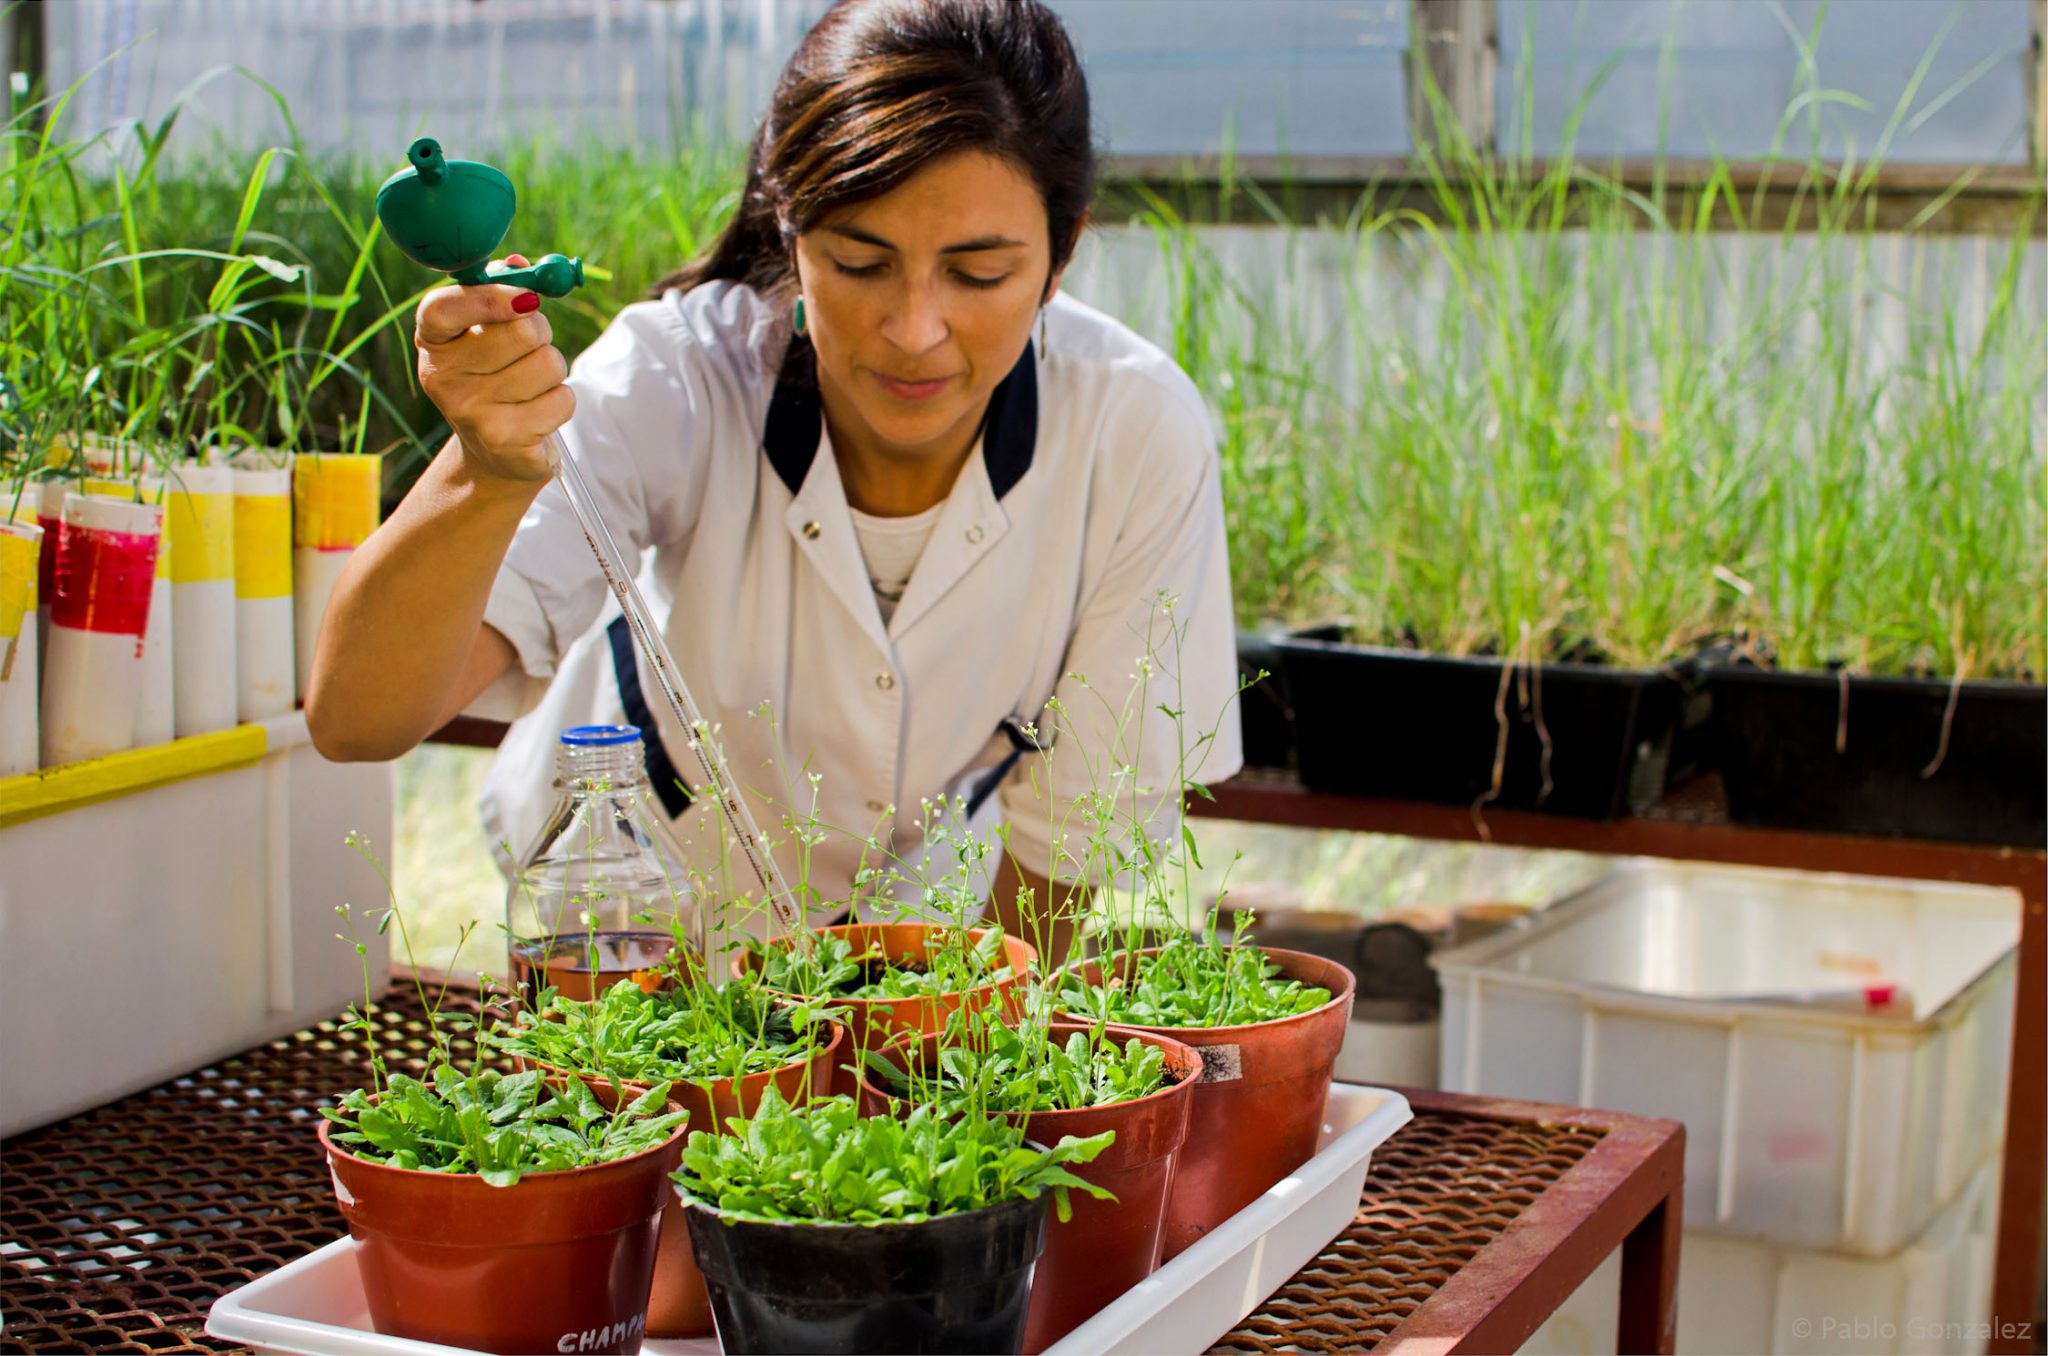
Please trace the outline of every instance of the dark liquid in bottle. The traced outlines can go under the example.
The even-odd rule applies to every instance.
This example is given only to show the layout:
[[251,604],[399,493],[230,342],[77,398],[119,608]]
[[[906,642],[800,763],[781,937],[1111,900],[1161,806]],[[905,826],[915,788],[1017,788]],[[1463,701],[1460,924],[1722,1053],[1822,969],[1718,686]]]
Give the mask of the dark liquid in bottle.
[[651,971],[663,966],[675,943],[667,932],[601,931],[594,933],[565,934],[552,939],[514,939],[510,951],[512,977],[525,1003],[535,1004],[540,987],[551,983],[562,997],[586,1001],[637,971]]

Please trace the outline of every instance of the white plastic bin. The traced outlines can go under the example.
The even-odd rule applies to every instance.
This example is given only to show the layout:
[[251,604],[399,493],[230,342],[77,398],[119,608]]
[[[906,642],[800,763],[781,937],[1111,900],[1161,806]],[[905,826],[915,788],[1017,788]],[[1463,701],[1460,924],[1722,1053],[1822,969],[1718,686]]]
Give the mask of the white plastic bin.
[[359,829],[382,855],[392,850],[392,771],[388,764],[333,765],[312,748],[300,713],[273,720],[0,782],[0,1136],[10,1135],[108,1101],[332,1016],[363,994],[363,959],[337,937],[336,904],[353,903],[371,974],[381,991],[389,960],[370,911],[388,903],[377,872],[344,841]]
[[[1988,1162],[1976,1172],[1959,1200],[1940,1212],[1924,1234],[1889,1259],[1873,1260],[1826,1252],[1795,1250],[1688,1230],[1680,1249],[1677,1349],[1681,1356],[1718,1356],[1732,1352],[1769,1352],[1790,1356],[1969,1356],[1984,1352],[1990,1335],[1992,1267],[1996,1241],[1998,1163]],[[1616,1351],[1619,1286],[1619,1255],[1605,1262],[1521,1348],[1522,1356],[1595,1356]]]
[[[2017,896],[1999,889],[1806,873],[1634,862],[1519,928],[1434,957],[1445,988],[1441,1057],[1444,1088],[1678,1118],[1687,1124],[1686,1226],[1798,1247],[1886,1257],[1919,1233],[1995,1151],[2003,1133],[2019,913]],[[1740,996],[1853,989],[1883,983],[1904,988],[1894,1008],[1865,1012]]]

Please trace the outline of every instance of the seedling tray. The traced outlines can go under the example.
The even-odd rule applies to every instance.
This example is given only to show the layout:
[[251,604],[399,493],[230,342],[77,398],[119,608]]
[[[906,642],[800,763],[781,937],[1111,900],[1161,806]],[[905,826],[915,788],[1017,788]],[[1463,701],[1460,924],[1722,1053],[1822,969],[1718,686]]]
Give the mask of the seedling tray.
[[[1050,1348],[1045,1356],[1076,1356],[1080,1353],[1194,1353],[1206,1351],[1327,1246],[1351,1222],[1374,1151],[1412,1118],[1406,1099],[1392,1091],[1346,1084],[1331,1085],[1320,1149],[1315,1158]],[[370,1324],[351,1239],[344,1237],[219,1298],[208,1315],[208,1334],[263,1351],[310,1356],[427,1356],[461,1349],[381,1335]],[[717,1356],[721,1349],[715,1339],[645,1342],[645,1356]]]
[[2048,704],[2041,685],[2000,681],[1967,681],[1954,691],[1947,680],[1767,671],[1740,665],[1711,670],[1713,758],[1726,786],[1730,819],[1743,825],[2039,847],[2048,846],[2048,784],[2042,776],[2048,757]]
[[[1316,627],[1285,634],[1276,639],[1293,714],[1300,778],[1311,791],[1454,804],[1485,802],[1492,807],[1608,820],[1639,812],[1664,794],[1680,733],[1697,715],[1682,683],[1670,673],[1578,663],[1549,663],[1510,676],[1503,697],[1503,659],[1457,657],[1344,643],[1341,627]],[[1502,772],[1498,795],[1492,795],[1496,759]],[[1502,715],[1508,723],[1505,748],[1500,744]]]

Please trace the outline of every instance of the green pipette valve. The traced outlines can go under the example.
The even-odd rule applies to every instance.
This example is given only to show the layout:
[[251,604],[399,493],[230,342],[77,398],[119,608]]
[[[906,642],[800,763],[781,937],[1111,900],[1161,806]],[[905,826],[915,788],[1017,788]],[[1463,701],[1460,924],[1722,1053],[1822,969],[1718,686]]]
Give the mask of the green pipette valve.
[[409,167],[386,180],[377,193],[376,212],[388,235],[406,256],[422,266],[452,275],[459,284],[492,283],[527,288],[549,297],[563,297],[585,281],[581,260],[552,253],[523,268],[488,269],[488,260],[506,235],[516,210],[517,196],[511,181],[496,168],[477,162],[445,159],[439,142],[423,136],[408,149]]
[[507,270],[486,275],[486,281],[507,285],[524,286],[549,297],[563,297],[585,281],[581,259],[553,253],[543,257],[527,268]]

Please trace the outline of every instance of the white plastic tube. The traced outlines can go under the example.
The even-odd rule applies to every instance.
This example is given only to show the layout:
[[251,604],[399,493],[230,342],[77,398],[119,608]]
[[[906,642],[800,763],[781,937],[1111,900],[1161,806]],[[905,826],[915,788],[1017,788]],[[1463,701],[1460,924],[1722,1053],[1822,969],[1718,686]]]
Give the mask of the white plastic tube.
[[53,440],[50,449],[50,465],[69,467],[72,473],[95,477],[105,477],[119,475],[126,465],[133,463],[140,457],[138,450],[116,438],[105,437],[92,432],[81,432]]
[[[175,738],[175,655],[174,588],[170,577],[171,547],[167,538],[160,537],[149,616],[144,640],[142,689],[134,736],[136,748],[167,743]],[[143,480],[143,502],[163,507],[167,490],[161,478],[150,477]]]
[[[548,434],[543,447],[563,486],[565,495],[616,598],[642,656],[646,658],[669,706],[686,730],[702,733],[710,729],[634,582],[634,571],[614,540],[576,461],[558,432]],[[691,738],[690,745],[706,778],[704,784],[717,795],[734,842],[753,871],[778,922],[804,946],[811,934],[803,928],[801,909],[785,882],[753,815],[737,789],[716,738]]]
[[296,457],[293,469],[293,578],[296,650],[296,698],[303,703],[307,693],[319,627],[337,579],[355,551],[377,526],[380,512],[381,456],[373,454],[306,454]]
[[296,673],[296,697],[303,704],[308,690],[320,622],[340,576],[355,552],[352,548],[318,550],[301,547],[294,551]]
[[237,715],[243,723],[286,715],[293,709],[295,686],[294,604],[292,599],[291,476],[289,468],[260,468],[234,467]]
[[[173,586],[170,575],[171,549],[167,534],[160,539],[143,650],[143,676],[132,746],[142,748],[169,742],[175,737]],[[134,483],[88,477],[84,485],[87,492],[122,498],[135,498],[147,504],[164,505],[167,486],[160,476],[146,476]]]
[[[60,535],[63,506],[72,489],[71,482],[52,478],[40,481],[37,493],[36,523],[42,530],[39,563],[37,629],[39,644],[39,666],[47,660],[55,556]],[[42,671],[38,668],[39,685]]]
[[45,664],[41,718],[41,759],[46,768],[107,755],[131,748],[142,683],[142,652],[163,513],[162,507],[91,494],[73,494],[66,499],[54,573],[49,652]]
[[165,517],[172,558],[174,734],[181,738],[229,728],[236,724],[237,694],[233,471],[187,463],[169,470]]
[[33,523],[0,521],[0,778],[36,771],[39,761],[37,592],[42,529]]

